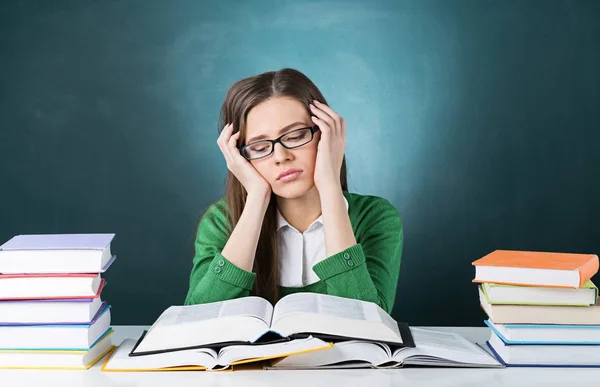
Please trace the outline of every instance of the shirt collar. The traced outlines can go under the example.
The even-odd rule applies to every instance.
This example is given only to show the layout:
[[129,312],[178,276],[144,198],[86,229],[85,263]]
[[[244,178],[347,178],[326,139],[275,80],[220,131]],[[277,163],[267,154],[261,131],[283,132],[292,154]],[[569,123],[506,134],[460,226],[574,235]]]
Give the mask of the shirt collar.
[[[296,229],[288,223],[285,219],[280,212],[278,208],[276,212],[277,216],[277,231],[278,231],[285,226],[287,226],[291,228],[292,228]],[[308,229],[310,229],[311,228],[313,224],[318,223],[322,224],[322,215],[320,215],[316,220],[312,222]],[[346,206],[347,211],[349,207],[349,205],[348,201],[345,196],[344,197],[345,204]]]

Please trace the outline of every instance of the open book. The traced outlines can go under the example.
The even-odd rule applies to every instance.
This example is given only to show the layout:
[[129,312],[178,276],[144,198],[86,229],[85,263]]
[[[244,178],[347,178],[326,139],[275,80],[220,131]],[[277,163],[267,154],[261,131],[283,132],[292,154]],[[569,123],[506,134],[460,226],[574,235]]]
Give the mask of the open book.
[[399,324],[375,303],[367,302],[334,296],[311,293],[295,293],[284,297],[274,306],[264,299],[253,296],[205,304],[182,306],[172,306],[164,311],[131,351],[130,356],[138,356],[180,350],[199,348],[220,348],[233,345],[258,345],[313,336],[326,341],[359,340],[379,342],[401,347],[414,345],[410,331],[406,324]]
[[267,369],[306,369],[329,368],[398,368],[408,366],[462,367],[500,368],[504,366],[487,352],[477,345],[460,335],[455,333],[416,328],[410,328],[416,347],[395,348],[383,343],[375,343],[356,341],[352,340],[343,342],[335,343],[331,349],[308,354],[296,354],[272,363]]
[[237,345],[227,346],[219,349],[207,348],[199,348],[168,352],[164,352],[141,356],[128,356],[135,347],[136,340],[132,338],[125,339],[105,361],[101,370],[107,372],[179,371],[188,370],[225,370],[241,364],[263,362],[267,360],[280,358],[294,354],[302,354],[331,348],[332,344],[313,337],[306,338],[255,346],[251,345]]

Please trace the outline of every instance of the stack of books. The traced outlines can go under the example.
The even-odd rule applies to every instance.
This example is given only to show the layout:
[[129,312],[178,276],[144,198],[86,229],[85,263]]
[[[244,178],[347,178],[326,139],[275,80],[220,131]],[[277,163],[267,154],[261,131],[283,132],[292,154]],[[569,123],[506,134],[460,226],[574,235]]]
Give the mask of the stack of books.
[[480,305],[489,318],[484,323],[490,327],[491,334],[487,345],[492,353],[506,366],[600,367],[600,306],[598,302],[598,288],[591,279],[599,270],[598,255],[567,253],[502,250],[497,250],[471,263],[476,267],[473,282],[478,283]]
[[117,258],[111,252],[111,243],[115,234],[41,234],[37,235],[17,235],[0,246],[0,368],[87,369],[99,360],[113,348],[110,337],[112,333],[110,307],[101,297],[106,281],[102,275]]

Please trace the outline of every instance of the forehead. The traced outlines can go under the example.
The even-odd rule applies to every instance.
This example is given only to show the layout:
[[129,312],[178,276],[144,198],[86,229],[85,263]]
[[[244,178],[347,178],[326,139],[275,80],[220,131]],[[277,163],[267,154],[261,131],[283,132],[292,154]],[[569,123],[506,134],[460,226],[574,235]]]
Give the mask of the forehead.
[[288,97],[274,97],[254,107],[248,114],[246,122],[246,138],[263,135],[267,137],[275,137],[279,134],[279,130],[284,127],[295,122],[299,121],[310,124],[310,117],[304,105],[296,99]]

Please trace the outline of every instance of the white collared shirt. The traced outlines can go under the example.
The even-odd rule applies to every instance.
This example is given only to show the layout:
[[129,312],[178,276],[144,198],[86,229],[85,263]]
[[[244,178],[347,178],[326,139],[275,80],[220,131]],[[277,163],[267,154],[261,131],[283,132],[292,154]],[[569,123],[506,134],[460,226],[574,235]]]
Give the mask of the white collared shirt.
[[[277,209],[277,226],[279,254],[279,263],[280,285],[287,287],[302,287],[319,281],[320,279],[312,269],[313,266],[326,258],[326,252],[324,230],[322,220],[322,215],[312,222],[305,232],[302,233],[288,223]],[[346,208],[348,208],[348,200],[344,197]]]

